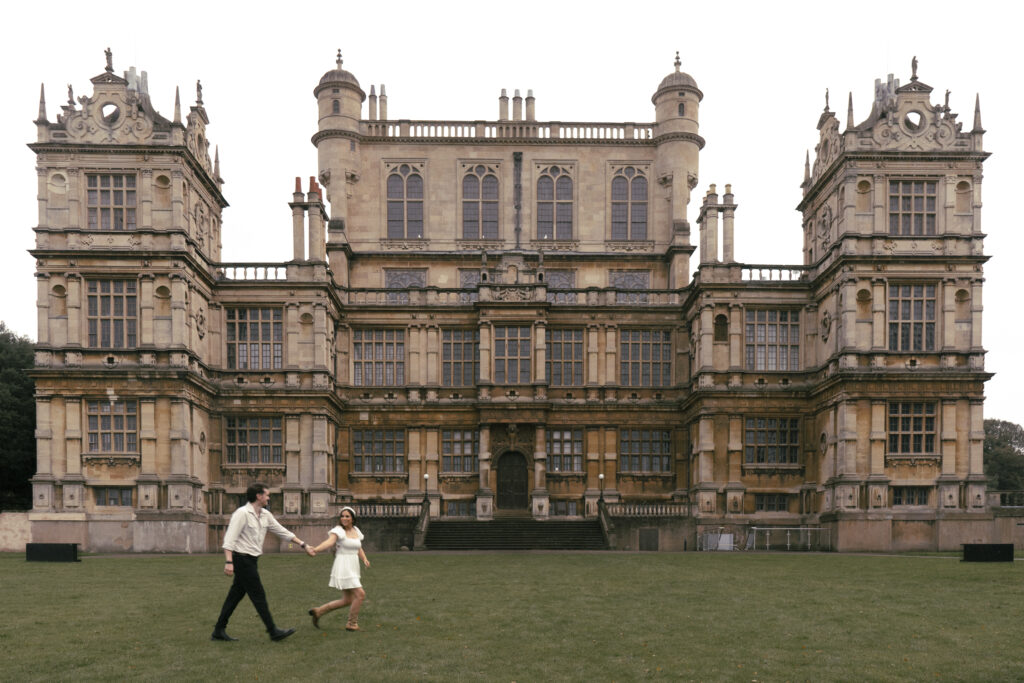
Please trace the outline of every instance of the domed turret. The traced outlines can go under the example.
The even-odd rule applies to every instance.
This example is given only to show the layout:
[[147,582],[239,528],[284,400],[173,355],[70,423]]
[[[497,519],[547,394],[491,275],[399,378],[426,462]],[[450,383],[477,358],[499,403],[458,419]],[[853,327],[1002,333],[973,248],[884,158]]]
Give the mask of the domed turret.
[[[319,113],[319,130],[332,129],[357,129],[361,113],[361,106],[366,97],[355,76],[342,68],[341,52],[339,48],[335,68],[325,73],[314,90],[314,96],[318,99]],[[330,117],[341,117],[348,120],[344,121]]]
[[678,123],[669,127],[673,131],[697,132],[699,102],[703,99],[703,94],[697,86],[696,81],[687,73],[680,71],[681,62],[677,51],[674,64],[675,70],[663,79],[652,97],[652,102],[656,108],[656,121],[659,125],[659,133],[665,125],[674,119],[685,119],[689,123]]

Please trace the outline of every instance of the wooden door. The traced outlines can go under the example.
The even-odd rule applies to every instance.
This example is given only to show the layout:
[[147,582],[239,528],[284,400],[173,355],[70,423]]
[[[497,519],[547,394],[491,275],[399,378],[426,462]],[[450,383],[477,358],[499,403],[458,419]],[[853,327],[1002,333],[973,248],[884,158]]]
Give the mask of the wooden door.
[[511,509],[526,509],[528,504],[528,474],[526,460],[521,453],[511,452],[503,455],[498,461],[497,478],[497,508],[506,510]]

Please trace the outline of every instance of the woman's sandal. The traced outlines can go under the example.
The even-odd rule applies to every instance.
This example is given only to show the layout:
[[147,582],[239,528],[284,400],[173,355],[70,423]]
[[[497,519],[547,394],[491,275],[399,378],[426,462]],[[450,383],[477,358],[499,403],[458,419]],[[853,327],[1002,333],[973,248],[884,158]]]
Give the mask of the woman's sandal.
[[310,609],[308,612],[312,619],[312,623],[315,628],[319,629],[319,617],[314,609]]

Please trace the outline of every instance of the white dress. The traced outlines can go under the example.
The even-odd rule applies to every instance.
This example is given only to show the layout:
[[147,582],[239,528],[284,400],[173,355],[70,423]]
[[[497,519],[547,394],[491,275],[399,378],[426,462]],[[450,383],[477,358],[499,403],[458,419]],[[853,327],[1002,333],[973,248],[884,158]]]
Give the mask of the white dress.
[[329,586],[335,588],[344,590],[361,587],[360,577],[359,554],[361,547],[361,542],[364,537],[356,526],[355,531],[358,538],[348,538],[344,529],[339,525],[329,531],[338,538],[335,550],[336,554],[330,577]]

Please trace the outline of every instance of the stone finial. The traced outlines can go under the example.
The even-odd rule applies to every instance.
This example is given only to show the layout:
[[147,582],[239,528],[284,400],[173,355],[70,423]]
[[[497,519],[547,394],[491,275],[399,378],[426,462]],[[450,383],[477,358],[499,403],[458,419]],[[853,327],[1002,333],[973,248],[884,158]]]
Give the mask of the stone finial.
[[911,63],[912,71],[911,81],[913,82],[918,80],[917,72],[918,66],[918,61],[916,55],[912,57]]
[[215,181],[220,182],[220,172],[219,149],[219,144],[215,147],[214,170],[213,174]]
[[804,182],[806,183],[810,181],[811,173],[811,169],[809,159],[809,150],[807,150],[805,157],[805,169]]
[[68,87],[68,105],[72,107],[75,105],[73,90],[73,86],[69,82]]
[[46,109],[44,88],[44,84],[41,83],[40,93],[39,108],[38,114],[37,118],[36,123],[43,123],[47,121],[46,114]]
[[980,133],[985,133],[982,124],[980,106],[980,95],[976,93],[976,99],[973,128],[971,132]]
[[105,71],[108,73],[113,73],[112,56],[112,52],[109,47],[104,50],[106,61]]
[[852,91],[850,91],[848,101],[848,114],[847,129],[851,129],[854,128],[854,113],[852,99]]
[[200,80],[197,79],[196,84],[196,102],[197,106],[203,106],[202,92],[202,88]]
[[342,57],[341,49],[339,48],[337,51],[336,63],[338,71],[340,69],[341,71],[343,62]]
[[176,85],[175,94],[174,112],[173,119],[173,123],[180,124],[182,123],[181,116],[180,93],[179,89]]
[[826,88],[825,95],[825,103],[824,112],[828,113],[829,111],[830,113],[829,94],[829,90],[830,89]]
[[674,66],[677,73],[680,71],[681,64],[680,55],[679,51],[676,51],[675,55]]

